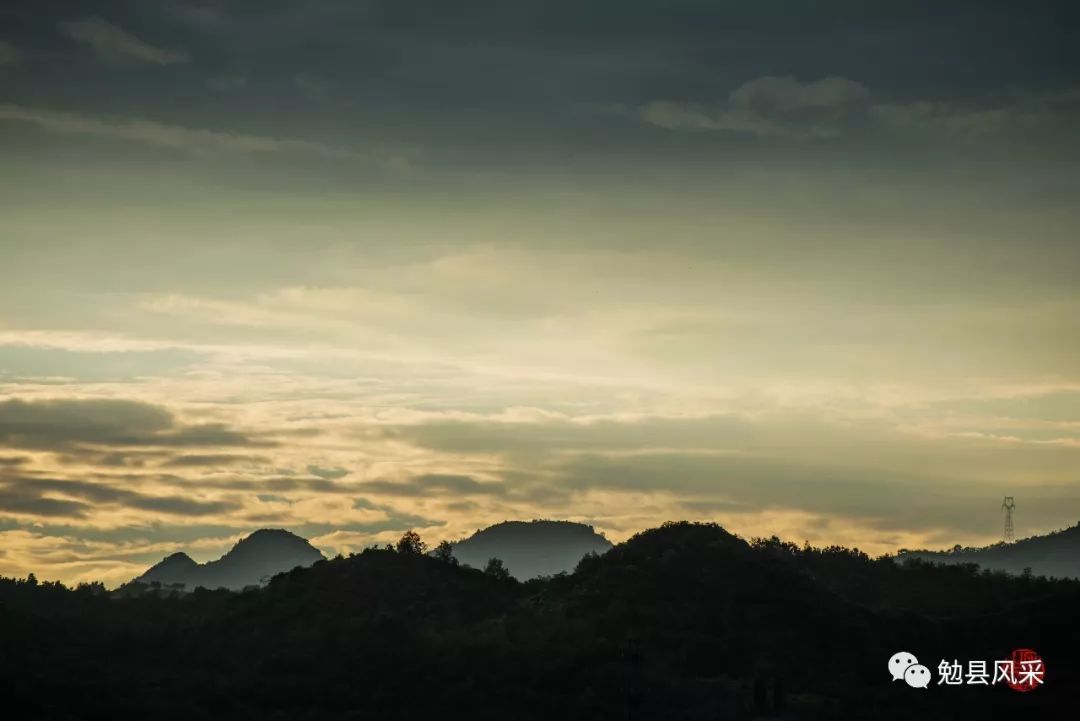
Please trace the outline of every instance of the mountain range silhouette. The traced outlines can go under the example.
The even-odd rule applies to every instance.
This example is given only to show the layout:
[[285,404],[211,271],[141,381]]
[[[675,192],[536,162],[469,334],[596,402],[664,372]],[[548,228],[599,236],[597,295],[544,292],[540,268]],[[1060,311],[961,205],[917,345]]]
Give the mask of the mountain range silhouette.
[[[513,577],[521,581],[571,572],[586,555],[605,553],[614,546],[591,526],[567,521],[534,520],[530,521],[505,521],[477,531],[472,535],[453,544],[453,555],[461,564],[482,569],[491,558],[499,558]],[[245,537],[219,559],[200,564],[182,552],[171,554],[136,578],[133,582],[178,590],[192,590],[197,588],[241,590],[247,587],[264,585],[274,576],[297,567],[308,567],[326,557],[305,539],[284,529],[260,529]],[[957,546],[947,551],[903,550],[896,556],[902,561],[914,559],[948,565],[973,564],[990,571],[1062,578],[1080,578],[1080,523],[1073,527],[1045,535],[1026,538],[1011,544],[1000,543],[976,548]]]
[[[468,538],[453,544],[455,559],[466,565],[481,568],[492,558],[501,559],[512,576],[521,580],[570,572],[585,555],[592,553],[602,553],[613,547],[610,542],[590,526],[566,521],[535,520],[530,522],[506,521],[478,531]],[[136,578],[133,582],[181,590],[192,590],[199,587],[237,590],[266,583],[275,575],[324,560],[324,555],[303,538],[283,529],[260,529],[245,537],[219,559],[201,565],[182,552],[171,554]]]
[[241,540],[228,552],[219,559],[202,564],[197,563],[183,552],[173,553],[133,580],[139,583],[189,589],[200,587],[237,590],[266,583],[274,575],[288,571],[296,567],[305,567],[324,559],[324,555],[303,538],[283,529],[260,529]]

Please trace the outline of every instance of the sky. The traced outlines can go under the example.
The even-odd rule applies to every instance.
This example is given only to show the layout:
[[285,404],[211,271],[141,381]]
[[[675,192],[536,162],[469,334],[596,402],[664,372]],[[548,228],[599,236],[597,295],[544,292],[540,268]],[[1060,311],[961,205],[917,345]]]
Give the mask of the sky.
[[8,0],[0,12],[0,575],[120,584],[176,549],[207,561],[257,527],[287,527],[332,556],[395,539],[411,527],[432,545],[505,519],[557,518],[591,523],[615,542],[669,519],[712,520],[741,535],[856,546],[873,554],[999,541],[1002,496],[1015,496],[1018,538],[1080,522],[1080,12],[1073,2],[627,0],[115,0]]

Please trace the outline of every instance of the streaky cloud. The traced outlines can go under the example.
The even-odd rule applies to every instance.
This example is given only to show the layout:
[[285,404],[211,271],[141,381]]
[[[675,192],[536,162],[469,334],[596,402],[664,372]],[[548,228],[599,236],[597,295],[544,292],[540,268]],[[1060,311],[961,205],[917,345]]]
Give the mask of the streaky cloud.
[[90,17],[85,19],[61,23],[60,27],[63,33],[73,40],[89,46],[95,53],[107,59],[127,59],[159,65],[183,64],[190,61],[187,52],[157,47],[131,34],[119,27],[99,17]]
[[137,143],[180,152],[210,156],[222,153],[241,154],[294,153],[334,159],[356,157],[353,151],[310,140],[290,139],[196,128],[137,118],[100,118],[95,116],[8,104],[0,105],[0,121],[26,123],[43,130],[59,134],[97,137],[104,139]]

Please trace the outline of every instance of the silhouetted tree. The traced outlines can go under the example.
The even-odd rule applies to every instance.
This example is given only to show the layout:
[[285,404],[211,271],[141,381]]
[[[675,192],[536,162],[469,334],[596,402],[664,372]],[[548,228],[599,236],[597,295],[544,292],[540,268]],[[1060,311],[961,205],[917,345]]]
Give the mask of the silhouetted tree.
[[426,549],[426,545],[415,531],[409,530],[403,534],[401,538],[397,543],[396,548],[397,552],[405,554],[412,554],[419,555],[424,553]]
[[595,568],[597,560],[601,557],[595,552],[588,552],[581,558],[574,569],[574,573],[579,573],[588,572],[589,568]]
[[446,540],[444,540],[439,543],[434,552],[434,556],[439,560],[456,565],[459,563],[453,554],[453,544]]
[[511,575],[501,559],[493,557],[489,559],[484,569],[484,573],[492,576],[501,580],[509,579]]
[[76,589],[79,593],[86,595],[105,596],[107,591],[103,583],[99,581],[92,582],[79,582]]

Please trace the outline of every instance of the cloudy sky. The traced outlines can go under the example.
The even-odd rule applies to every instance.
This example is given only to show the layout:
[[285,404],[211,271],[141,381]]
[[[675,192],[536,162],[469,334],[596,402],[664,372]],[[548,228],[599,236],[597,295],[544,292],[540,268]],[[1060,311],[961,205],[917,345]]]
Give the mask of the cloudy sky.
[[289,527],[332,555],[391,539],[414,527],[431,543],[504,519],[565,518],[591,523],[615,541],[668,519],[712,519],[741,534],[856,545],[873,553],[998,540],[1001,496],[1015,495],[1018,536],[1076,524],[1080,514],[1080,20],[1073,2],[739,2],[720,0],[128,0],[13,0],[0,6],[0,574],[120,583],[177,548],[205,561],[256,527]]

